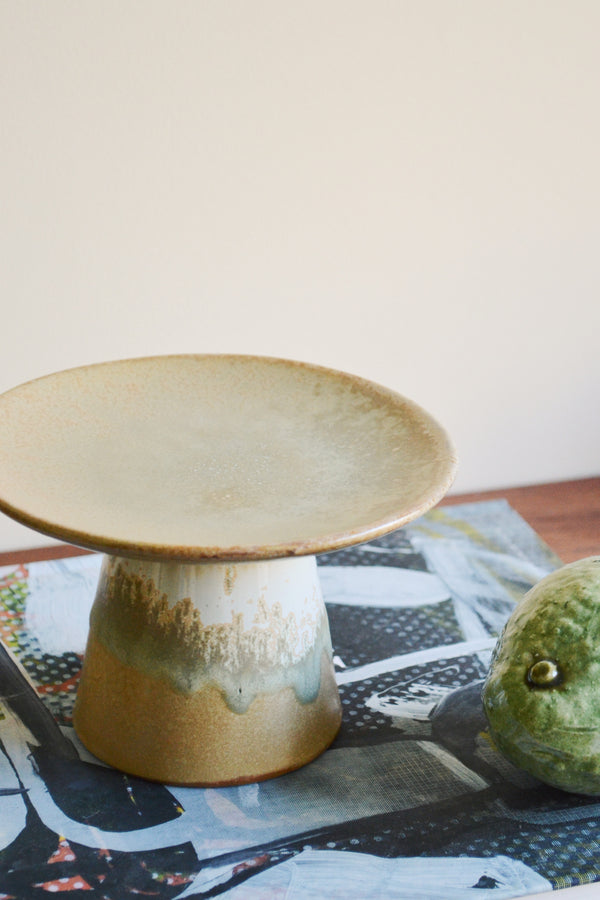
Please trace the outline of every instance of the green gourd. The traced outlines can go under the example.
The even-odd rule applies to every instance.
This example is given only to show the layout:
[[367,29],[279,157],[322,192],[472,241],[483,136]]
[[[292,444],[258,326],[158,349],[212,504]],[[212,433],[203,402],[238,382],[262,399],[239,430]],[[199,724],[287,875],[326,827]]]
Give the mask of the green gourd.
[[600,556],[594,556],[563,566],[541,580],[524,596],[510,617],[497,643],[483,690],[483,703],[492,739],[499,750],[513,763],[546,783],[570,792],[600,796]]

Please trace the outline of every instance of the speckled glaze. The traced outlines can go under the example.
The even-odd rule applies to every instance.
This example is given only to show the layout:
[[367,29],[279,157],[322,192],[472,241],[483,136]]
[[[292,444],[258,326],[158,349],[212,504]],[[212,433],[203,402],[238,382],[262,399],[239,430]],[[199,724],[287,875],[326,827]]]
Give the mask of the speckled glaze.
[[129,772],[153,779],[189,784],[230,784],[259,779],[298,767],[320,753],[333,740],[340,723],[340,705],[332,664],[328,625],[316,578],[314,554],[362,542],[396,529],[432,508],[448,490],[456,470],[456,455],[447,434],[431,416],[409,399],[372,382],[327,368],[275,358],[220,355],[187,355],[131,359],[72,369],[32,381],[0,396],[0,510],[35,530],[108,554],[97,594],[75,713],[75,726],[84,743],[102,759]]
[[548,784],[576,793],[600,795],[600,557],[590,557],[562,567],[544,578],[528,592],[509,619],[496,647],[483,693],[484,707],[494,742],[511,761]]
[[366,380],[318,366],[261,357],[208,355],[154,357],[106,363],[73,369],[30,382],[0,396],[0,509],[27,525],[66,541],[114,555],[188,562],[207,560],[236,561],[318,553],[367,540],[398,527],[432,507],[449,488],[457,465],[454,450],[444,430],[420,407],[394,392]]
[[333,668],[328,621],[320,590],[314,557],[230,564],[186,564],[129,560],[106,556],[104,561],[96,599],[91,615],[88,647],[74,714],[75,728],[88,749],[105,761],[136,775],[170,783],[223,784],[257,780],[303,765],[329,745],[340,727],[341,709]]

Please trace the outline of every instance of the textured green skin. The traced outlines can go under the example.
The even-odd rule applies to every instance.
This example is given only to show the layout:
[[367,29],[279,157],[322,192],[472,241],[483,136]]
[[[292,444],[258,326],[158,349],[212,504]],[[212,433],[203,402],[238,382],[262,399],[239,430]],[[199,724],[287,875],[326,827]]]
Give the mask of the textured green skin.
[[[567,791],[600,796],[600,556],[583,559],[565,566],[545,577],[526,594],[509,619],[495,649],[489,673],[483,689],[483,702],[492,737],[499,750],[514,764],[547,783]],[[550,659],[558,664],[563,677],[562,684],[547,688],[535,688],[528,684],[527,674],[532,664],[541,659]]]

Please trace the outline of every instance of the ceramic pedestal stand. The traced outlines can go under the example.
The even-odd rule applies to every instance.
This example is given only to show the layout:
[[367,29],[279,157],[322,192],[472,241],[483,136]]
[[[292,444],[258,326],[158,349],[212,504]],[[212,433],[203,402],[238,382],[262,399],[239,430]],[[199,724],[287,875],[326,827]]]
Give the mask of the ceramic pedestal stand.
[[334,675],[328,621],[319,585],[314,556],[253,562],[193,564],[137,561],[106,555],[90,622],[90,632],[74,717],[75,728],[85,745],[98,757],[127,772],[155,780],[187,784],[230,784],[258,780],[297,768],[321,753],[334,739],[341,721],[341,707]]
[[340,725],[340,704],[334,677],[328,623],[318,583],[315,555],[366,541],[393,530],[430,509],[446,493],[455,472],[456,456],[445,431],[420,407],[395,392],[355,376],[321,367],[278,359],[241,356],[169,356],[104,363],[65,371],[24,384],[0,396],[0,510],[35,530],[105,554],[75,712],[75,728],[86,746],[104,761],[133,774],[174,784],[234,784],[269,777],[307,763],[331,743]]

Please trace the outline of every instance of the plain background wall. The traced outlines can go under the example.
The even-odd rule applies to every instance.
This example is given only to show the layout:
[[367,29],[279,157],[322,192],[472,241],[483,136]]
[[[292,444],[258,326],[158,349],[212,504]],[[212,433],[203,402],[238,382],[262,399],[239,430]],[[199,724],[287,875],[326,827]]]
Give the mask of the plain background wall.
[[[1,143],[0,269],[2,306],[1,390],[54,370],[107,359],[175,352],[244,352],[290,357],[342,368],[386,384],[422,403],[449,429],[462,461],[454,491],[596,475],[599,467],[600,201],[600,5],[594,0],[388,0],[305,0],[299,4],[277,0],[93,0],[4,0],[0,3]],[[0,516],[0,549],[41,544],[44,539]]]

